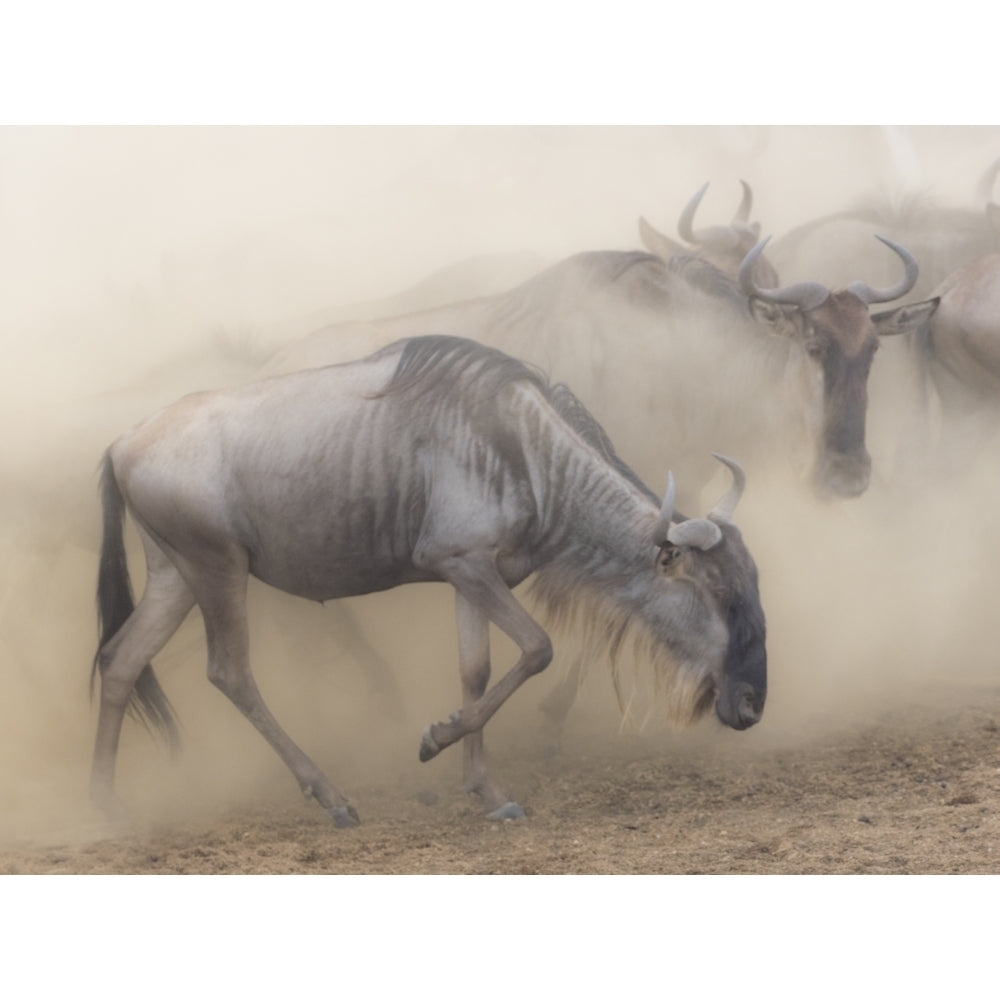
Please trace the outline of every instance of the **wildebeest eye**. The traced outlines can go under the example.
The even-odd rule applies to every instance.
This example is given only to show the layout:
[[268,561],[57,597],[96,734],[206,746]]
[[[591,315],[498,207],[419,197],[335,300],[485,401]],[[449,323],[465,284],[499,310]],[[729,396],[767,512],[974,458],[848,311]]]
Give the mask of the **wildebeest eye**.
[[662,570],[667,568],[673,564],[679,557],[682,551],[681,547],[667,543],[660,547],[656,562],[657,568]]
[[810,339],[805,342],[804,347],[808,355],[815,360],[822,361],[827,352],[826,346],[823,341],[816,339]]

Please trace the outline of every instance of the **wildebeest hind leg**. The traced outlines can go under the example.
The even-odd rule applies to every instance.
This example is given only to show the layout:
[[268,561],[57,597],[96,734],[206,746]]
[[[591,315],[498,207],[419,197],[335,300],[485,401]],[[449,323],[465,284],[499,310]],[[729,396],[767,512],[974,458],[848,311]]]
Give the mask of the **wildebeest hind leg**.
[[177,630],[195,603],[194,596],[175,568],[147,537],[143,536],[147,559],[148,576],[143,596],[123,625],[98,653],[101,682],[100,707],[91,778],[91,799],[110,815],[118,815],[120,810],[113,792],[115,764],[120,733],[128,702],[140,673]]
[[[470,604],[460,593],[456,593],[456,615],[459,650],[459,665],[463,695],[463,708],[467,708],[482,696],[486,689],[490,675],[489,620],[482,611]],[[524,815],[523,811],[488,774],[482,729],[465,735],[463,742],[463,770],[465,791],[479,796],[489,817],[497,819],[518,818]]]
[[265,704],[250,669],[246,601],[247,566],[245,554],[230,553],[229,565],[222,570],[217,566],[206,574],[199,572],[199,583],[192,580],[204,618],[209,655],[208,674],[210,681],[228,697],[269,743],[296,777],[304,794],[316,799],[338,826],[352,826],[359,822],[358,815],[346,798],[285,732]]

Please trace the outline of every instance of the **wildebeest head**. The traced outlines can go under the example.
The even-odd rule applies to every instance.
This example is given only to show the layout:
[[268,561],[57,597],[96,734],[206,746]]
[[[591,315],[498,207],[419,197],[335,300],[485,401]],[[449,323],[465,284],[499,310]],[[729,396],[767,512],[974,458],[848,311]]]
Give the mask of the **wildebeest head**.
[[[753,200],[751,187],[745,181],[741,181],[743,192],[741,201],[729,225],[694,229],[694,215],[709,185],[708,181],[694,194],[685,207],[678,222],[678,232],[687,245],[678,243],[657,230],[642,217],[639,221],[640,236],[647,249],[666,260],[674,256],[691,254],[691,246],[696,247],[698,256],[727,274],[736,276],[742,261],[760,238],[760,223],[749,221]],[[758,281],[767,287],[778,285],[777,273],[765,258],[761,258],[757,266]]]
[[817,437],[817,455],[813,473],[814,484],[821,493],[842,497],[856,497],[865,491],[870,481],[871,461],[865,442],[867,403],[867,381],[880,336],[906,332],[920,324],[907,306],[874,318],[869,315],[868,305],[896,300],[909,292],[916,283],[919,271],[917,262],[907,250],[887,239],[877,237],[901,258],[906,272],[898,284],[879,290],[857,280],[844,289],[832,291],[818,282],[805,282],[780,288],[766,288],[754,280],[755,264],[768,240],[762,240],[748,253],[739,270],[740,285],[749,298],[752,313],[763,303],[794,310],[796,322],[789,327],[802,353],[805,369],[814,385],[813,400]]
[[[674,483],[671,475],[654,537],[657,573],[690,608],[691,617],[718,623],[718,628],[673,629],[666,643],[687,668],[679,672],[673,694],[675,716],[683,721],[693,721],[714,707],[720,722],[741,731],[760,721],[767,693],[766,634],[764,613],[760,603],[757,569],[731,517],[746,485],[742,468],[735,461],[716,455],[733,472],[732,486],[706,518],[684,519],[674,512]],[[648,622],[656,622],[656,613],[645,616]]]

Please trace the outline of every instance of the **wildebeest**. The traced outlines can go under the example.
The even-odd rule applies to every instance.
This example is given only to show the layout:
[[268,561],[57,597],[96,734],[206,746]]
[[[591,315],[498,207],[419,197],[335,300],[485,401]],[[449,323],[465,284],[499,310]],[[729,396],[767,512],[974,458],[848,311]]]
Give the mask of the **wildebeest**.
[[[740,204],[728,226],[715,225],[697,230],[694,229],[694,216],[709,185],[708,181],[696,192],[685,207],[678,221],[678,232],[685,243],[678,243],[656,229],[643,217],[639,221],[640,238],[647,249],[668,261],[674,257],[685,257],[693,254],[727,274],[736,275],[743,260],[760,239],[761,224],[749,221],[753,200],[752,190],[747,182],[740,181],[743,193]],[[756,275],[758,282],[766,286],[775,286],[778,280],[777,273],[767,260],[761,256],[758,261]]]
[[[688,497],[705,484],[715,470],[705,457],[715,450],[740,455],[748,462],[771,461],[808,443],[814,452],[813,482],[824,494],[852,498],[867,488],[870,463],[864,440],[867,370],[876,341],[864,302],[852,291],[849,306],[833,308],[843,296],[827,293],[829,305],[819,310],[817,284],[808,302],[788,289],[775,289],[755,276],[763,245],[759,243],[744,259],[737,277],[696,253],[668,258],[641,252],[598,251],[572,256],[504,294],[382,321],[326,327],[278,352],[264,371],[274,373],[338,362],[403,337],[435,333],[465,335],[530,361],[573,385],[641,475],[654,476],[660,441],[668,441]],[[907,294],[920,270],[905,248],[891,245],[905,266],[905,276],[883,292],[857,281],[872,303]],[[826,357],[846,358],[832,387]]]
[[909,193],[894,204],[883,199],[871,199],[852,208],[823,216],[800,225],[775,240],[769,251],[771,260],[785,281],[823,274],[834,284],[845,285],[863,273],[869,281],[879,284],[892,280],[885,259],[876,251],[875,236],[885,236],[907,247],[920,264],[920,276],[911,291],[911,301],[927,299],[952,271],[987,253],[1000,250],[997,229],[990,216],[996,209],[991,196],[1000,167],[999,159],[990,166],[978,183],[970,207],[945,207],[925,193]]
[[[104,529],[98,575],[100,708],[92,772],[92,795],[99,804],[114,809],[114,767],[121,725],[129,706],[175,739],[174,716],[149,664],[196,604],[205,620],[209,678],[236,704],[338,826],[359,822],[353,806],[280,727],[262,700],[250,670],[245,592],[249,574],[290,594],[321,601],[423,581],[448,581],[455,591],[463,704],[447,720],[428,726],[419,744],[422,761],[464,738],[464,782],[494,818],[516,817],[523,811],[487,773],[482,732],[485,723],[526,679],[544,669],[553,655],[550,637],[510,592],[532,573],[539,602],[558,618],[581,606],[595,643],[613,655],[629,640],[653,663],[672,719],[687,724],[712,710],[728,726],[743,730],[760,720],[766,694],[765,621],[759,598],[756,568],[731,518],[743,488],[743,472],[731,459],[734,485],[706,519],[686,519],[675,512],[671,477],[662,504],[620,460],[588,443],[605,435],[572,393],[507,355],[460,338],[432,337],[404,340],[358,362],[277,377],[234,389],[188,396],[118,439],[105,454],[102,477]],[[123,519],[129,511],[144,545],[148,572],[144,594],[133,607],[123,544]],[[509,634],[522,652],[515,666],[490,688],[489,623]]]
[[[917,427],[929,434],[932,400],[937,399],[942,435],[942,457],[953,464],[977,452],[982,444],[981,431],[995,435],[997,417],[1000,413],[1000,253],[989,253],[954,271],[936,290],[932,299],[906,307],[921,318],[908,341],[920,392],[922,409]],[[919,440],[922,458],[926,460],[929,440]]]
[[921,326],[916,338],[922,360],[947,413],[959,415],[963,410],[1000,405],[1000,253],[990,253],[957,270],[942,283],[931,302],[938,301],[937,308]]
[[906,274],[890,288],[878,289],[858,280],[843,289],[831,290],[818,282],[804,282],[780,288],[766,288],[756,283],[753,276],[754,261],[768,241],[764,239],[748,254],[740,270],[740,285],[752,301],[758,299],[780,306],[794,308],[797,325],[795,338],[802,352],[794,357],[803,367],[803,383],[812,383],[811,402],[818,445],[813,478],[818,489],[843,497],[860,495],[868,488],[871,472],[871,458],[866,445],[867,387],[869,373],[881,337],[914,332],[934,306],[903,306],[872,316],[868,310],[870,305],[897,300],[908,293],[920,273],[915,259],[901,247],[882,237],[877,237],[901,258]]

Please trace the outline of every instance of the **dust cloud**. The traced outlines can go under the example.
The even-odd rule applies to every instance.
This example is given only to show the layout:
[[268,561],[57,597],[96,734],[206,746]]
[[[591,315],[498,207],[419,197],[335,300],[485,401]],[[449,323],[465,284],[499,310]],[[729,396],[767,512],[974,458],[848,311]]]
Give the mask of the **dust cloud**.
[[[95,470],[103,448],[132,423],[190,390],[244,381],[279,347],[330,320],[371,317],[501,290],[550,262],[590,249],[637,249],[639,215],[671,235],[683,204],[706,179],[712,183],[700,210],[708,224],[730,220],[743,177],[754,187],[754,217],[774,235],[869,196],[924,189],[948,205],[969,207],[978,178],[1000,153],[1000,128],[351,128],[57,128],[0,130],[0,274],[3,282],[2,475],[4,480],[0,628],[5,696],[0,703],[0,839],[29,842],[96,824],[85,795],[96,711],[87,694],[96,636],[94,597],[98,519]],[[856,501],[820,503],[782,462],[752,475],[737,519],[758,562],[769,625],[770,695],[764,723],[747,734],[723,734],[703,725],[691,739],[806,740],[816,728],[913,701],[933,701],[943,689],[996,682],[995,568],[1000,532],[996,441],[967,434],[961,460],[941,462],[929,447],[915,471],[900,456],[909,425],[896,378],[903,348],[890,343],[877,357],[868,432],[876,470],[871,490]],[[402,694],[403,715],[387,710],[358,661],[356,641],[332,610],[251,588],[254,669],[275,715],[343,788],[400,775],[418,789],[428,767],[459,777],[460,753],[420,766],[415,755],[422,727],[459,706],[454,632],[448,588],[429,585],[349,601],[364,636],[395,671]],[[136,724],[127,722],[119,759],[118,791],[138,816],[152,821],[296,795],[292,777],[246,721],[206,681],[200,619],[193,614],[155,665],[180,717],[186,746],[176,762]],[[537,727],[537,703],[556,677],[545,676],[520,692],[490,726],[490,740],[522,740]],[[617,727],[610,683],[593,675],[571,725]],[[457,262],[472,260],[457,277],[425,280]],[[657,378],[656,367],[637,363],[636,380]],[[133,580],[141,586],[142,562],[133,546]],[[500,642],[496,670],[509,660],[509,646]]]

